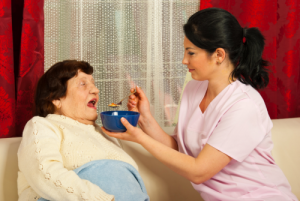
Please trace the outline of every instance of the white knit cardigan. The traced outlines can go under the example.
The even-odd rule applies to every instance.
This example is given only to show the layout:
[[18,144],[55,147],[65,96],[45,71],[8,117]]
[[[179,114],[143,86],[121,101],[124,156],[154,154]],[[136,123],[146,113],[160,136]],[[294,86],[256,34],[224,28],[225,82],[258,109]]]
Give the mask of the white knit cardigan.
[[138,169],[137,165],[134,161],[120,146],[117,140],[113,139],[102,133],[99,125],[86,125],[65,116],[53,114],[49,114],[46,118],[40,117],[33,117],[26,125],[23,132],[23,137],[18,152],[18,162],[19,166],[18,181],[18,187],[19,201],[31,201],[36,200],[42,197],[49,200],[64,201],[68,200],[73,201],[81,200],[88,201],[110,201],[114,200],[114,196],[106,193],[97,186],[86,180],[81,179],[72,170],[90,161],[104,159],[109,159],[118,160],[129,163]]

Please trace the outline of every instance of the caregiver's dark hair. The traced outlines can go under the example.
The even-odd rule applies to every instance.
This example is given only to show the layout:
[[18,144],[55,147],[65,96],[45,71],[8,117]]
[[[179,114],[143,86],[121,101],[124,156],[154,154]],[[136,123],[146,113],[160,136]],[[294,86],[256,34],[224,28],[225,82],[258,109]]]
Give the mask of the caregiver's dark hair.
[[[236,78],[244,84],[249,84],[256,89],[260,89],[266,87],[269,81],[267,66],[268,62],[262,59],[262,55],[265,43],[264,42],[264,38],[260,31],[256,28],[242,28],[235,17],[227,11],[219,8],[210,8],[201,10],[192,15],[184,26],[184,31],[186,36],[193,44],[202,49],[204,49],[211,54],[218,48],[222,48],[227,52],[232,63],[234,64],[235,68],[231,74],[232,78]],[[242,40],[245,36],[245,42]]]
[[45,117],[49,114],[53,114],[55,111],[55,107],[52,101],[66,96],[67,88],[67,81],[78,74],[78,70],[79,70],[87,74],[93,74],[93,67],[88,63],[84,61],[68,60],[64,60],[66,61],[59,62],[50,67],[47,71],[39,80],[37,85],[34,99],[35,103],[35,115],[38,116]]

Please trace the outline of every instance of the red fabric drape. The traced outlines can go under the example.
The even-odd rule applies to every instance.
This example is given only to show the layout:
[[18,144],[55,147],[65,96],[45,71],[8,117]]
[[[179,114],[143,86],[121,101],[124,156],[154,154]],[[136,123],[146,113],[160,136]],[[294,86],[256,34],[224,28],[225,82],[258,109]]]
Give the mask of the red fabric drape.
[[[13,137],[22,135],[22,131],[26,123],[33,115],[33,96],[35,86],[39,78],[44,73],[44,27],[43,0],[26,0],[22,1],[18,0],[2,0],[0,3],[0,138]],[[20,5],[21,1],[21,10],[18,8]],[[21,30],[19,34],[17,31]]]
[[265,49],[263,54],[263,58],[271,62],[270,71],[270,81],[268,86],[266,89],[259,91],[265,101],[269,114],[272,119],[283,118],[300,117],[300,32],[300,0],[245,0],[241,1],[233,0],[200,0],[200,9],[215,7],[223,8],[233,14],[238,20],[242,27],[258,27],[265,37]]

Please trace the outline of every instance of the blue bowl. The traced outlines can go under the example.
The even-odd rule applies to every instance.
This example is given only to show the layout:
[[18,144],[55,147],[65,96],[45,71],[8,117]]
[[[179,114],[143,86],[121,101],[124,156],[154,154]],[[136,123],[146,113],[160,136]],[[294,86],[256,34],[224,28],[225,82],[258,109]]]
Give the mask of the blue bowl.
[[140,114],[141,113],[130,111],[105,111],[100,113],[101,121],[102,119],[102,124],[106,130],[113,132],[124,132],[127,130],[123,125],[120,120],[122,116],[123,117],[126,118],[129,123],[133,126],[135,126],[137,125]]

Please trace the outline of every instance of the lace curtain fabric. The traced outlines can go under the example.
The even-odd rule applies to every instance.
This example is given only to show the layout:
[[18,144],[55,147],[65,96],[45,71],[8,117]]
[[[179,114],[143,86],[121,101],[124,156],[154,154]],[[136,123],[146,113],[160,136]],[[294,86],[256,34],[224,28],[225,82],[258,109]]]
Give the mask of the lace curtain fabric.
[[[45,71],[56,62],[67,59],[87,60],[94,68],[93,76],[100,91],[99,95],[98,112],[112,110],[107,105],[113,102],[117,102],[127,95],[131,87],[139,86],[144,90],[151,104],[151,111],[155,118],[162,127],[169,128],[173,126],[176,118],[176,112],[187,71],[186,67],[181,63],[184,51],[183,44],[184,36],[182,26],[192,14],[199,9],[200,0],[45,0],[44,12],[45,18]],[[118,110],[127,110],[126,101]],[[100,117],[96,123],[101,124]]]

